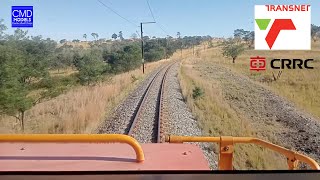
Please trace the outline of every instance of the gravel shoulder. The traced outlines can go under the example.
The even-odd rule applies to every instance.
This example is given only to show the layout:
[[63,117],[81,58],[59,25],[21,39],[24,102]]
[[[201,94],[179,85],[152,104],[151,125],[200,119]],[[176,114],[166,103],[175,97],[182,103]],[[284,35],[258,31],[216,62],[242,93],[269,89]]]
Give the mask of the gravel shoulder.
[[313,117],[310,114],[303,112],[297,108],[290,102],[259,84],[251,80],[247,77],[232,71],[229,69],[215,63],[209,64],[202,63],[194,67],[206,78],[213,79],[220,82],[223,92],[224,99],[229,103],[231,107],[251,120],[251,127],[256,130],[258,137],[273,137],[269,139],[286,147],[308,155],[320,162],[320,120]]
[[[178,77],[178,73],[180,64],[176,62],[169,71],[167,77],[166,84],[165,84],[167,91],[167,95],[164,100],[167,102],[168,120],[169,127],[167,133],[174,135],[195,136],[201,136],[203,135],[201,130],[196,119],[192,114],[187,105],[184,101],[179,82]],[[214,154],[210,143],[195,143],[201,148],[208,162],[211,169],[217,169],[217,158],[216,154]]]

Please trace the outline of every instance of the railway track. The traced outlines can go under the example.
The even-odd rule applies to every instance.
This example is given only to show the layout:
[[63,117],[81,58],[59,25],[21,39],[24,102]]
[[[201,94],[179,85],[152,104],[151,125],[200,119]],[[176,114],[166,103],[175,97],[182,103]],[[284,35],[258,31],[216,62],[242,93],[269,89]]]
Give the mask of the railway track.
[[[146,140],[140,140],[145,142],[150,141],[156,143],[164,142],[164,133],[166,112],[164,106],[165,108],[165,103],[164,99],[165,95],[165,83],[168,72],[175,63],[172,63],[162,68],[155,76],[154,76],[143,95],[135,113],[134,112],[134,117],[132,121],[129,125],[127,134],[139,140],[139,137],[143,139],[148,139]],[[150,111],[148,112],[147,106],[155,97],[156,99],[154,114],[154,118],[151,120],[143,117],[144,113],[150,113]],[[141,136],[141,131],[148,131],[151,137],[145,137],[145,135]],[[152,95],[151,91],[154,91],[155,89],[156,93]],[[159,87],[158,81],[161,77],[160,85]]]

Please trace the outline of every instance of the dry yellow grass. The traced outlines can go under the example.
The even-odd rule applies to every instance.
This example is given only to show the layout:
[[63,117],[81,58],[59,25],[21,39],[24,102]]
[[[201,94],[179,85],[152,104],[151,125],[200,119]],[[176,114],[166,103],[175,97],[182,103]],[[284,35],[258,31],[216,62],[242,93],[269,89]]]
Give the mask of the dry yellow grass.
[[[146,75],[165,61],[165,60],[146,65],[146,74],[143,75],[141,69],[134,70],[129,72],[117,75],[112,78],[111,82],[104,82],[97,85],[88,87],[89,86],[75,87],[66,93],[45,102],[38,104],[26,112],[25,125],[25,133],[95,133],[95,130],[99,124],[126,95],[130,91],[137,85],[139,81],[143,79]],[[19,123],[13,117],[3,116],[0,119],[0,133],[19,133],[20,131]],[[138,78],[138,81],[133,82],[132,76]]]
[[[202,73],[194,69],[193,65],[200,62],[202,60],[195,58],[184,59],[179,75],[180,83],[184,97],[193,114],[195,115],[204,134],[210,136],[256,136],[254,127],[251,127],[250,121],[246,119],[230,107],[223,98],[222,90],[218,81],[211,79],[207,79],[200,75]],[[235,150],[234,165],[236,169],[286,169],[286,163],[285,158],[280,155],[265,149],[263,149],[253,145],[237,145]],[[200,87],[204,92],[203,98],[198,99],[193,99],[192,95],[194,87]],[[219,153],[218,146],[214,146],[214,152]]]
[[[224,136],[228,135],[235,136],[252,136],[256,137],[255,127],[251,126],[250,122],[245,116],[234,111],[227,102],[223,99],[222,90],[218,80],[204,78],[199,71],[193,68],[194,64],[201,63],[210,66],[217,63],[241,74],[248,76],[257,83],[285,97],[296,104],[300,108],[309,112],[316,116],[320,117],[320,94],[318,93],[320,88],[320,72],[317,70],[320,66],[320,42],[312,45],[312,51],[259,51],[249,50],[239,57],[234,65],[230,59],[222,57],[221,52],[219,47],[207,49],[202,49],[200,45],[195,51],[199,51],[198,55],[192,56],[192,50],[184,50],[182,57],[190,57],[184,59],[179,76],[182,91],[188,105],[196,117],[202,129],[204,134],[211,136]],[[235,153],[234,164],[236,168],[243,169],[283,169],[287,168],[285,158],[268,150],[249,145],[237,146]],[[265,72],[252,72],[249,68],[250,57],[259,55],[267,57],[267,61],[270,62],[271,58],[299,58],[303,59],[312,58],[316,60],[313,62],[314,70],[284,70],[280,79],[269,83],[261,82],[272,78],[272,72],[277,73],[277,71],[271,70],[269,64]],[[205,92],[203,98],[195,100],[192,97],[194,87],[199,87]],[[264,134],[261,138],[273,141],[274,138],[272,134]],[[213,151],[218,152],[217,145]]]
[[69,42],[67,42],[63,44],[58,44],[57,47],[60,47],[64,45],[70,45],[74,47],[81,47],[85,49],[91,48],[90,47],[90,41],[73,42],[67,41]]
[[[262,51],[248,50],[237,59],[234,65],[230,59],[222,57],[219,48],[212,48],[201,54],[201,57],[208,62],[212,62],[219,63],[249,77],[264,86],[285,97],[292,102],[298,107],[312,114],[316,117],[320,118],[320,70],[319,72],[320,64],[320,42],[312,44],[312,51]],[[290,69],[285,69],[282,74],[279,80],[267,83],[261,82],[273,78],[272,71],[276,75],[279,71],[271,69],[269,61],[274,58],[292,58],[306,59],[310,58],[314,59],[313,65],[315,69],[298,69],[294,70]],[[259,55],[267,58],[267,71],[254,72],[249,70],[250,57],[257,56]]]

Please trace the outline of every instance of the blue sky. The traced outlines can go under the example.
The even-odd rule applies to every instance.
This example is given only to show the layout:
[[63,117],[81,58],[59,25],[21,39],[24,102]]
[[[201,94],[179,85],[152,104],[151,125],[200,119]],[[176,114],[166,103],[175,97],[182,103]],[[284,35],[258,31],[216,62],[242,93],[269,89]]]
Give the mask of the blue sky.
[[[82,36],[84,33],[88,34],[88,39],[92,39],[90,34],[94,32],[98,33],[100,38],[105,38],[110,39],[112,34],[122,31],[125,38],[129,37],[135,32],[140,30],[138,26],[141,21],[153,21],[146,0],[100,0],[104,3],[112,8],[123,16],[136,24],[135,26],[122,19],[102,5],[96,0],[0,0],[0,18],[4,19],[8,28],[7,33],[12,33],[15,28],[11,28],[11,6],[33,6],[34,10],[34,27],[27,29],[30,35],[40,35],[57,40],[66,38],[67,40],[78,39],[83,40]],[[149,0],[152,10],[157,21],[160,25],[167,33],[163,32],[157,24],[149,24],[144,26],[145,35],[163,37],[168,33],[174,37],[179,30],[182,36],[189,35],[208,35],[216,37],[227,37],[232,35],[234,29],[241,28],[249,30],[253,30],[254,26],[253,22],[254,18],[254,5],[263,4],[311,4],[312,10],[312,23],[320,25],[320,0],[299,1],[297,0],[255,0],[186,0]]]

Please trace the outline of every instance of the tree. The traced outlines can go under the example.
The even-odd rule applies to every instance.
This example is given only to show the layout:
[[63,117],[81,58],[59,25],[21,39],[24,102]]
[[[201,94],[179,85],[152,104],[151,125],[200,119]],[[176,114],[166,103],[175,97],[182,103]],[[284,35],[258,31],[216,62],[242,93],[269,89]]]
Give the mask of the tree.
[[222,45],[222,52],[223,56],[227,57],[231,57],[232,58],[232,62],[235,63],[236,58],[242,53],[244,52],[244,44],[239,41],[238,39],[234,38],[228,38],[228,39],[223,42],[222,41],[221,47]]
[[91,35],[94,39],[95,41],[96,38],[95,33],[91,33]]
[[97,40],[99,36],[98,33],[91,33],[91,36],[95,39],[93,40]]
[[150,39],[149,36],[143,36],[143,40],[146,41],[148,41]]
[[62,39],[61,41],[60,39],[60,44],[62,44],[66,43],[67,40],[66,39]]
[[116,40],[118,36],[118,35],[114,33],[112,36],[113,39]]
[[86,42],[87,40],[87,34],[83,34],[83,38],[84,38]]
[[105,50],[103,54],[103,58],[105,62],[111,65],[111,69],[114,73],[123,72],[136,68],[141,64],[141,49],[139,45],[137,44],[134,44],[130,45],[126,45],[122,47],[115,51],[109,51]]
[[28,37],[27,36],[28,31],[24,31],[20,29],[16,29],[15,31],[14,29],[14,34],[10,36],[8,36],[8,40],[16,40],[14,41],[20,40],[24,40],[30,38]]
[[313,24],[311,24],[311,36],[314,42],[316,42],[318,36],[320,36],[320,26],[317,26]]
[[124,40],[122,31],[120,31],[118,36],[122,42]]
[[243,39],[243,38],[247,32],[248,31],[246,31],[242,29],[238,29],[234,30],[234,37],[236,38]]
[[80,81],[82,84],[86,84],[88,85],[93,82],[97,82],[102,76],[102,73],[105,72],[108,66],[107,65],[103,60],[101,53],[100,51],[100,53],[95,50],[90,51],[92,52],[86,54],[82,57],[79,58],[77,64],[77,68],[79,71],[79,77]]
[[137,37],[138,37],[136,33],[133,33],[131,36],[132,39],[137,39]]
[[104,43],[105,41],[106,43],[106,39],[104,38],[100,38],[102,39],[98,39],[97,42],[100,44]]
[[32,107],[33,99],[27,97],[28,93],[28,86],[26,86],[20,81],[21,75],[19,70],[23,67],[23,57],[19,51],[6,47],[1,46],[0,51],[0,113],[15,117],[20,123],[23,131],[24,129],[24,112]]
[[56,48],[55,54],[50,63],[50,67],[54,69],[58,69],[58,70],[65,67],[72,66],[73,64],[74,55],[75,53],[73,49],[65,47],[61,47],[57,49]]
[[72,63],[74,66],[75,67],[78,69],[80,69],[81,65],[81,62],[82,58],[79,52],[75,51],[77,52],[74,52],[73,59],[72,58]]
[[46,94],[41,93],[36,95],[29,95],[35,82],[34,80],[38,81],[48,76],[48,63],[52,56],[53,52],[56,47],[56,42],[48,38],[45,40],[40,36],[30,37],[32,38],[26,37],[26,32],[21,30],[17,31],[16,30],[14,35],[9,36],[8,40],[5,44],[0,46],[0,113],[15,117],[21,124],[22,131],[24,131],[24,127],[25,111],[29,109],[34,105],[44,98]]
[[238,29],[234,30],[234,38],[238,38],[237,39],[245,41],[249,48],[251,48],[254,43],[254,31],[248,31],[241,29]]
[[100,38],[99,37],[99,34],[97,33],[95,33],[96,39]]
[[73,39],[75,40],[72,40],[72,42],[76,43],[81,41],[77,39]]
[[0,40],[3,39],[3,35],[5,30],[7,30],[7,27],[3,24],[4,20],[2,19],[0,19]]
[[164,42],[161,42],[159,38],[159,40],[152,39],[152,40],[146,42],[144,46],[145,56],[144,56],[146,61],[154,61],[165,58],[165,49],[166,43],[164,38]]
[[181,37],[181,33],[179,32],[177,32],[177,38],[180,39]]
[[244,36],[243,39],[247,44],[250,49],[253,45],[254,43],[254,31],[247,31]]

